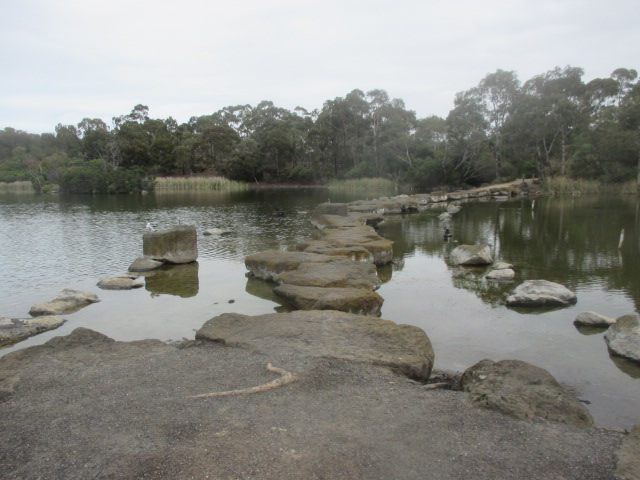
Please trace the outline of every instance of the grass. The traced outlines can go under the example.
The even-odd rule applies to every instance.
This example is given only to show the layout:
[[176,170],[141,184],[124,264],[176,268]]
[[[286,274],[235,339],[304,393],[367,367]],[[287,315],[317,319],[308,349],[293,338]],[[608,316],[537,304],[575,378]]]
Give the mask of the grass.
[[556,195],[568,194],[572,195],[595,194],[601,193],[606,194],[620,193],[627,194],[638,194],[638,189],[636,181],[630,181],[620,184],[605,184],[594,180],[576,179],[570,179],[566,177],[554,177],[548,179],[543,183],[542,188],[543,192],[547,194]]
[[363,178],[361,179],[337,180],[332,180],[329,184],[329,188],[330,190],[365,194],[370,197],[372,196],[385,195],[393,195],[396,191],[396,185],[392,180],[381,178]]
[[196,191],[219,190],[245,190],[249,188],[246,183],[234,181],[221,177],[157,177],[155,185],[155,190],[164,192],[173,191]]
[[8,183],[4,182],[0,182],[0,193],[35,193],[31,181],[16,181]]

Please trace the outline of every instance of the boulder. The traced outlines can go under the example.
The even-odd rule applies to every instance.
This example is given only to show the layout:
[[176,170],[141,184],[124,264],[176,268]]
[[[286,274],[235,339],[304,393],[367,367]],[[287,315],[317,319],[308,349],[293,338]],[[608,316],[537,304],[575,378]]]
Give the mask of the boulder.
[[322,215],[316,215],[311,219],[311,223],[317,228],[321,230],[328,228],[345,228],[361,226],[365,224],[365,221],[351,216],[345,216],[324,214]]
[[145,257],[139,257],[132,262],[128,269],[129,272],[145,272],[154,270],[161,267],[163,264],[163,262],[155,260]]
[[245,258],[245,265],[252,276],[265,280],[270,280],[277,275],[295,269],[302,263],[315,263],[319,264],[323,263],[350,262],[347,257],[332,255],[323,255],[315,253],[282,251],[278,250],[267,250],[249,256]]
[[229,313],[215,317],[205,323],[196,333],[196,339],[218,342],[267,354],[292,354],[320,358],[335,358],[390,367],[415,380],[427,381],[433,368],[434,355],[430,340],[424,331],[417,327],[397,324],[376,317],[357,315],[342,312],[312,310],[251,316]]
[[105,278],[100,280],[97,284],[98,287],[102,289],[115,290],[128,290],[143,287],[145,282],[137,281],[138,275],[132,274],[124,274],[115,277]]
[[340,263],[302,263],[296,269],[276,275],[271,279],[281,284],[286,284],[304,286],[322,287],[353,288],[375,290],[380,287],[381,283],[377,275],[377,271],[375,265],[367,263],[349,262]]
[[492,269],[495,270],[509,269],[513,269],[513,265],[509,263],[501,261],[497,261],[492,265]]
[[143,255],[154,260],[178,264],[194,262],[198,257],[197,237],[196,228],[192,226],[179,226],[171,229],[158,231],[148,232],[143,235]]
[[499,411],[517,418],[530,420],[538,418],[553,422],[567,423],[585,427],[593,425],[593,419],[583,404],[571,393],[560,385],[548,371],[520,360],[505,360],[497,362],[485,359],[466,370],[460,380],[460,388],[470,393],[471,401],[483,407]]
[[604,337],[609,348],[614,354],[636,362],[640,362],[640,315],[635,314],[621,316],[617,318],[614,324],[611,325]]
[[286,299],[290,303],[301,310],[334,310],[363,315],[378,316],[384,300],[379,294],[369,289],[351,288],[333,288],[313,287],[294,285],[281,285],[273,289],[274,293]]
[[493,280],[513,280],[515,277],[515,270],[508,268],[504,269],[495,269],[489,272],[485,277],[485,278]]
[[348,204],[344,203],[335,203],[327,202],[318,205],[314,210],[312,214],[313,216],[326,215],[330,215],[347,216],[349,213],[349,208]]
[[34,318],[16,318],[0,317],[0,346],[18,342],[30,337],[46,331],[55,329],[62,325],[66,320],[60,317],[56,316],[45,315]]
[[508,306],[531,307],[551,307],[566,306],[577,302],[577,298],[575,294],[567,288],[559,284],[544,280],[530,280],[523,283],[517,287],[512,295],[508,297],[506,302]]
[[493,259],[490,247],[484,243],[479,245],[460,245],[451,251],[449,259],[452,264],[455,265],[471,266],[486,265],[493,263]]
[[636,425],[624,439],[616,455],[616,478],[620,480],[640,480],[640,426]]
[[101,301],[95,294],[83,291],[68,289],[63,289],[61,293],[48,302],[32,306],[29,312],[32,317],[47,315],[59,315],[72,313],[92,303]]
[[574,321],[575,325],[591,327],[608,327],[617,321],[616,320],[602,315],[595,312],[590,311],[579,313]]

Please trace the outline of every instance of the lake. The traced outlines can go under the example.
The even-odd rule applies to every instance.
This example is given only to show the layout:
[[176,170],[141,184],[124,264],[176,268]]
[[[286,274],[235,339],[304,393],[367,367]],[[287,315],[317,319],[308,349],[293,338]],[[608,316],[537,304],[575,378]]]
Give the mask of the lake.
[[[536,200],[480,201],[465,203],[452,220],[453,242],[443,242],[437,208],[417,214],[391,216],[379,227],[380,234],[394,241],[394,264],[380,268],[383,318],[424,328],[434,345],[437,369],[462,371],[483,358],[524,360],[549,370],[558,380],[570,386],[588,406],[598,425],[629,427],[640,422],[640,367],[608,353],[601,329],[578,329],[572,324],[578,312],[593,311],[612,317],[640,311],[640,205],[636,196],[584,197],[547,197]],[[160,193],[136,196],[65,196],[0,195],[0,275],[0,316],[26,317],[32,304],[45,302],[67,287],[95,292],[103,301],[66,316],[65,326],[0,350],[0,355],[68,333],[80,326],[93,329],[119,340],[193,338],[196,330],[211,317],[229,311],[252,315],[287,310],[271,293],[272,284],[245,277],[244,256],[266,249],[293,249],[296,243],[316,234],[307,217],[318,203],[356,200],[353,195],[331,193],[324,188],[262,190],[236,193]],[[197,263],[165,269],[146,276],[145,288],[129,291],[98,290],[98,279],[123,273],[142,252],[142,238],[147,221],[156,222],[160,228],[184,224],[197,226],[200,257]],[[505,298],[522,280],[544,279],[560,283],[578,293],[578,303],[568,308],[538,311],[505,308]],[[498,258],[515,265],[516,282],[498,283],[484,280],[485,268],[451,268],[444,259],[456,243],[489,242]],[[220,228],[230,232],[221,236],[201,236],[207,228]],[[619,250],[619,235],[624,227],[625,241]]]

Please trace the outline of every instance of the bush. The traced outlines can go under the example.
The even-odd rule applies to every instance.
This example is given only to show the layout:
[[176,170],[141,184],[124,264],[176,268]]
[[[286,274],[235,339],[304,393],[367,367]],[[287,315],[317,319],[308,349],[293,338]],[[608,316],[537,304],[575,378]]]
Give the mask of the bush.
[[60,184],[61,191],[68,193],[136,193],[144,190],[149,191],[154,189],[154,180],[140,167],[129,169],[115,169],[109,164],[102,160],[93,160],[88,162],[71,166],[64,171]]

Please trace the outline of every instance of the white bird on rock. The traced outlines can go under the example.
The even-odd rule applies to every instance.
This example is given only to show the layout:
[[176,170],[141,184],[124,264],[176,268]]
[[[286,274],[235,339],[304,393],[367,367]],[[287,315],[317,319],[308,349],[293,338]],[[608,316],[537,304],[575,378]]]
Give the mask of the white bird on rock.
[[157,223],[147,222],[146,227],[147,230],[152,231],[156,231],[157,227]]

